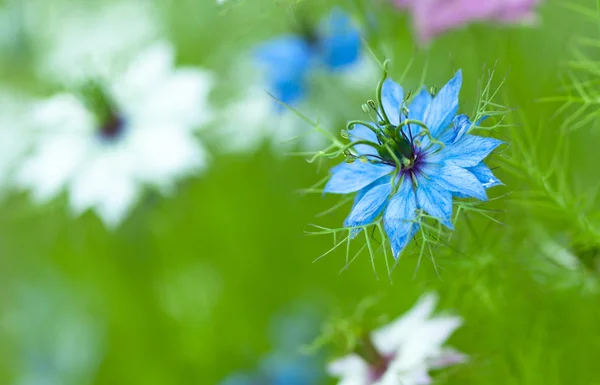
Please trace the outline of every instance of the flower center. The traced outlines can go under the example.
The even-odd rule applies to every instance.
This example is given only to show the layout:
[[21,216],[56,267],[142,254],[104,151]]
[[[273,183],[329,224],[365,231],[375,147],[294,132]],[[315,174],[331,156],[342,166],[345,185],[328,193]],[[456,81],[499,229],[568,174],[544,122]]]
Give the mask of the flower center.
[[369,380],[374,383],[381,379],[387,370],[391,361],[392,361],[393,357],[387,357],[380,354],[372,342],[369,336],[365,335],[361,340],[359,345],[356,350],[356,353],[364,359],[369,365]]
[[105,121],[105,122],[99,129],[99,133],[101,138],[109,141],[113,141],[121,136],[125,129],[126,124],[125,119],[118,114],[112,112]]
[[114,141],[120,138],[123,134],[126,128],[126,121],[112,98],[108,89],[100,83],[92,80],[84,84],[80,92],[83,101],[89,109],[95,116],[98,123],[97,134],[102,140],[110,141]]

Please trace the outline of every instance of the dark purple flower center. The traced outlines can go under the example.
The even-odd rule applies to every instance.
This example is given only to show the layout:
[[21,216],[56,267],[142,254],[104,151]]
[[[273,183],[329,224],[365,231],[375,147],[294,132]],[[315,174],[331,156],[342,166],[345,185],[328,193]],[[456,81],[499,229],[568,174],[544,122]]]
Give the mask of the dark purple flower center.
[[369,335],[364,335],[360,343],[355,352],[364,359],[369,364],[369,381],[372,383],[376,382],[382,378],[382,377],[388,369],[389,365],[394,358],[394,355],[386,356],[382,355],[375,347]]
[[118,114],[112,112],[105,121],[103,125],[99,129],[99,133],[101,138],[109,141],[113,141],[119,138],[123,133],[125,129],[126,123],[124,118]]
[[420,147],[415,147],[412,159],[409,159],[409,163],[403,165],[400,171],[400,175],[410,175],[415,176],[419,174],[422,170],[425,163],[426,154]]
[[369,372],[369,382],[374,383],[381,379],[388,369],[389,365],[394,358],[394,356],[384,357],[380,355],[380,359],[375,365],[371,364]]

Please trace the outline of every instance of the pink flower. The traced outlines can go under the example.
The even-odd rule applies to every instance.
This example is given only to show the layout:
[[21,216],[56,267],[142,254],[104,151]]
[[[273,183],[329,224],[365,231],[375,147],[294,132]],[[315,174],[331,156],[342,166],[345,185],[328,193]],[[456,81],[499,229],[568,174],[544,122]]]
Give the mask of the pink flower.
[[434,37],[448,30],[462,26],[474,21],[495,21],[503,23],[521,23],[532,24],[536,19],[535,6],[542,0],[394,0],[398,7],[409,10],[412,14],[416,31],[421,42],[426,43]]

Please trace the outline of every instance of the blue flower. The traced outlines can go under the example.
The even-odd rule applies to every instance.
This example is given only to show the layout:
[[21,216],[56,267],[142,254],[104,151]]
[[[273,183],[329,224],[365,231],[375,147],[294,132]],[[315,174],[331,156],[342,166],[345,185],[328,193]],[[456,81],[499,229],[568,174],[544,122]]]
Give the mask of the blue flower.
[[309,309],[301,309],[303,313],[292,316],[279,316],[274,318],[272,330],[274,350],[262,359],[258,369],[253,373],[236,373],[223,380],[219,385],[313,385],[317,383],[324,377],[322,357],[316,356],[303,355],[298,351],[302,345],[310,342],[318,328],[318,323]]
[[496,139],[477,136],[467,133],[473,125],[466,115],[458,115],[458,96],[462,82],[462,73],[460,69],[434,98],[424,89],[416,94],[406,109],[403,88],[388,78],[379,87],[379,106],[371,106],[378,115],[378,123],[350,123],[348,132],[351,142],[348,148],[354,151],[345,162],[333,168],[331,177],[324,189],[325,193],[342,194],[356,193],[353,207],[345,222],[345,227],[359,227],[372,223],[382,215],[384,227],[390,241],[394,257],[397,258],[419,229],[418,212],[422,211],[438,220],[448,228],[452,228],[451,220],[453,197],[473,197],[483,201],[487,200],[486,189],[501,184],[482,161],[503,142]]
[[255,51],[257,64],[262,68],[266,75],[271,93],[278,99],[287,104],[292,104],[302,99],[306,93],[309,75],[315,68],[324,67],[329,70],[334,71],[342,70],[356,63],[360,57],[361,47],[361,40],[359,31],[353,24],[349,16],[339,9],[334,9],[326,19],[321,22],[316,32],[311,32],[303,36],[299,35],[288,35],[270,40],[260,45]]

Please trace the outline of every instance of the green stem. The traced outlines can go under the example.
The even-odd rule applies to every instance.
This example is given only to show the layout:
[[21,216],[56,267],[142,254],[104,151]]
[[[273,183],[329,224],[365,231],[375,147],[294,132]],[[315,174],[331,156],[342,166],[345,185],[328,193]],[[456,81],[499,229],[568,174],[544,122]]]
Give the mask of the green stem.
[[389,60],[386,60],[383,65],[384,69],[383,75],[377,86],[377,90],[376,94],[377,102],[378,106],[382,108],[380,112],[384,121],[386,124],[390,124],[389,118],[388,118],[384,108],[383,109],[382,100],[382,88],[384,83],[388,76],[388,68]]
[[362,121],[356,120],[349,121],[346,127],[350,131],[353,129],[350,127],[354,127],[356,125],[362,125],[368,128],[377,135],[379,135],[378,134],[380,130],[379,130],[369,123]]

